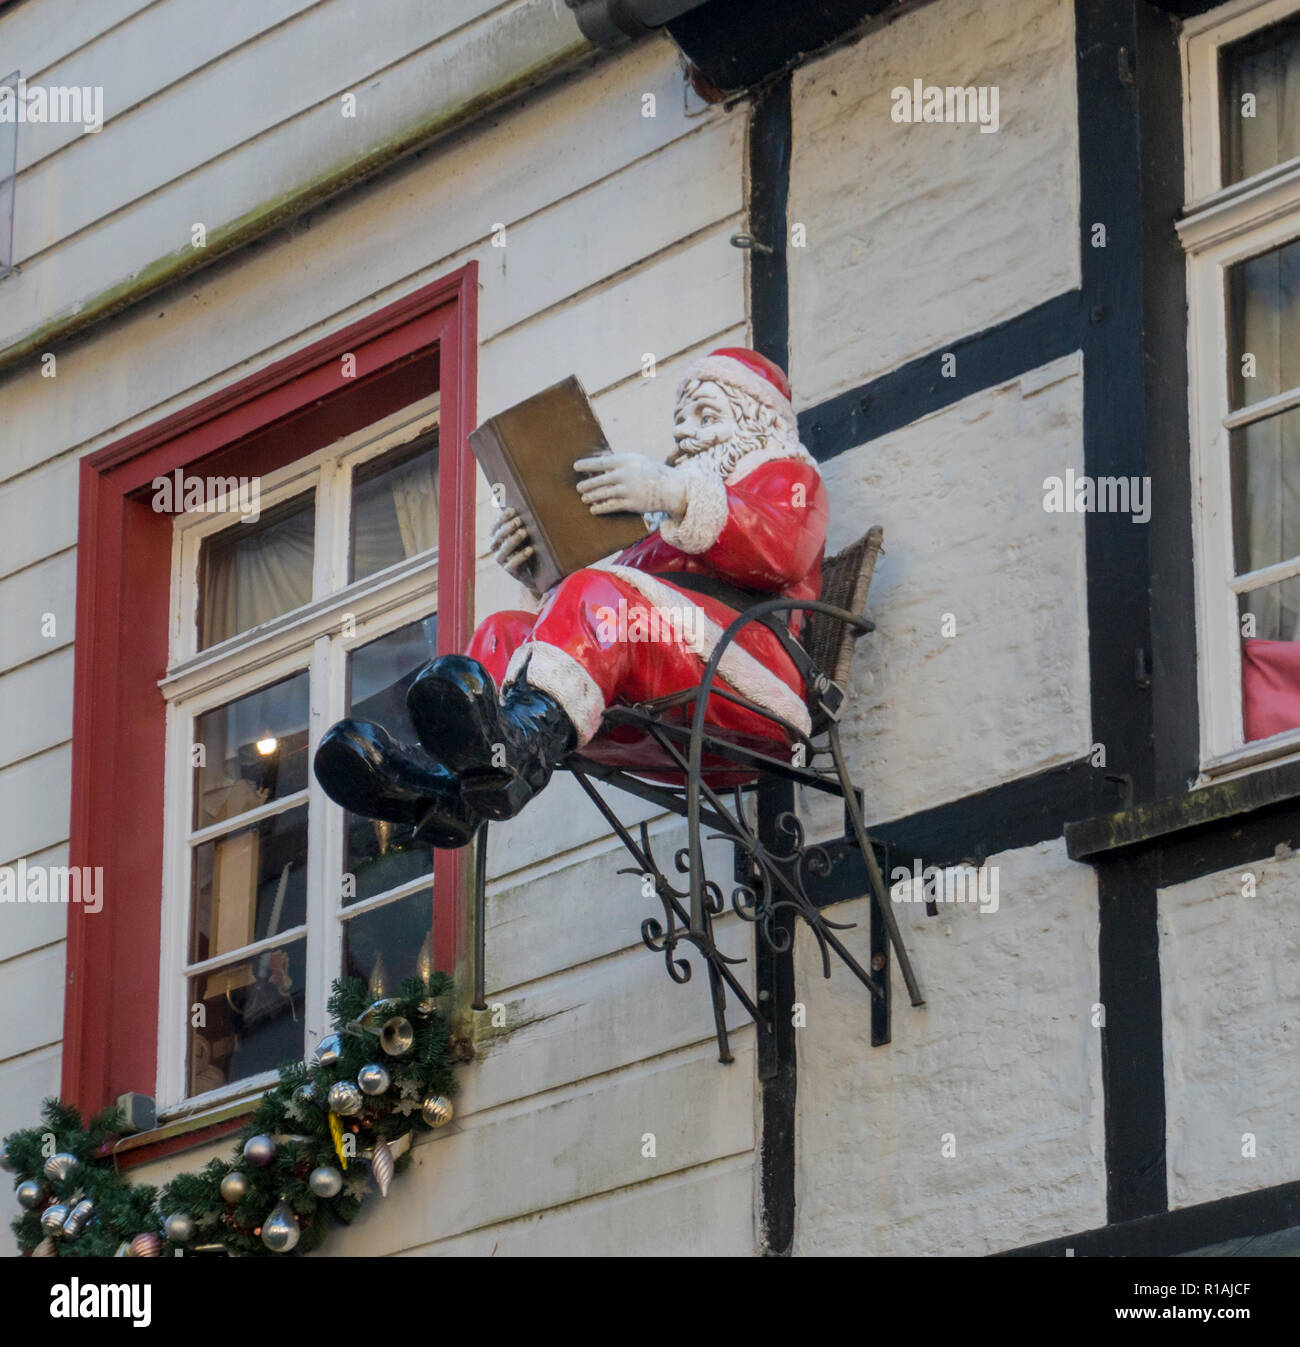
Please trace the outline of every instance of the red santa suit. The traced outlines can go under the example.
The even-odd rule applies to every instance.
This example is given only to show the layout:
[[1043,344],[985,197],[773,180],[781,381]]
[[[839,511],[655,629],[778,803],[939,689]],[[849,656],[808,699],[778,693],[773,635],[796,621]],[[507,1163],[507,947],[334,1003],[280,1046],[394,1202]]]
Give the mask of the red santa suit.
[[[798,442],[787,388],[770,383],[776,367],[749,352],[727,350],[695,363],[683,384],[694,377],[741,388],[780,414],[781,429],[747,452],[691,457],[674,469],[689,474],[686,513],[679,522],[665,521],[648,537],[604,563],[572,573],[548,592],[538,614],[511,609],[491,615],[478,629],[465,653],[482,663],[502,689],[526,668],[527,682],[554,697],[574,725],[585,756],[657,780],[679,780],[681,774],[649,736],[627,727],[600,729],[606,707],[649,702],[699,685],[704,666],[738,610],[716,596],[691,590],[691,576],[711,579],[760,597],[818,598],[828,514],[827,494],[815,462]],[[755,621],[743,628],[724,653],[717,673],[723,685],[807,732],[810,727],[802,677],[775,632]],[[705,713],[710,732],[761,751],[788,756],[791,737],[777,723],[714,694]],[[735,784],[754,775],[719,758],[705,759],[705,778],[715,785]],[[790,631],[798,636],[804,615],[789,615]],[[691,706],[669,713],[689,726]]]

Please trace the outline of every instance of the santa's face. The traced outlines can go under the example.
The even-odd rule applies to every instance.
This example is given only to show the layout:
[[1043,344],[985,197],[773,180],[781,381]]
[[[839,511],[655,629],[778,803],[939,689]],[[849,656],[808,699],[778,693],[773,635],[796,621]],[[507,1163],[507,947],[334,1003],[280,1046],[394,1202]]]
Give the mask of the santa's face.
[[731,406],[722,388],[714,382],[703,382],[692,392],[685,394],[678,403],[674,423],[674,434],[677,448],[668,461],[675,464],[728,443],[736,437],[739,431]]

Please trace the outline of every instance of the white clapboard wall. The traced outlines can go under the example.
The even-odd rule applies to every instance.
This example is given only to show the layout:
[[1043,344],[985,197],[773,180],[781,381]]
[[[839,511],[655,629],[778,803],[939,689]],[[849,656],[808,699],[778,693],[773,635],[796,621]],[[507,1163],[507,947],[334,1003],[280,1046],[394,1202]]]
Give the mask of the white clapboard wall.
[[[247,252],[118,317],[59,354],[56,380],[25,367],[2,384],[0,472],[0,716],[16,728],[0,747],[0,861],[66,858],[78,458],[477,258],[480,269],[479,413],[484,417],[568,372],[580,372],[614,441],[663,456],[669,447],[673,385],[688,361],[717,343],[747,340],[744,258],[727,240],[742,223],[747,108],[718,112],[688,99],[676,49],[657,38],[522,99]],[[752,1032],[736,1021],[736,1064],[718,1065],[705,978],[679,989],[638,935],[649,908],[597,814],[565,778],[512,827],[495,829],[489,909],[489,997],[506,1009],[465,1078],[455,1126],[420,1148],[420,1163],[329,1252],[538,1250],[748,1252],[753,1248],[754,1073]],[[106,69],[131,107],[91,138],[53,128],[22,143],[16,228],[20,273],[0,293],[0,344],[9,343],[188,241],[193,220],[215,227],[356,152],[337,107],[339,90],[357,89],[372,139],[423,116],[505,23],[532,23],[536,51],[573,45],[576,29],[561,5],[465,3],[429,6],[334,3],[235,3],[220,28],[197,22],[198,0],[72,10],[60,39],[24,5],[0,25],[0,46],[49,83],[93,82]],[[0,926],[0,1128],[28,1125],[58,1084],[63,913],[32,906]],[[487,555],[491,509],[480,489],[479,613],[521,598]],[[668,856],[684,836],[675,819],[654,818],[651,830]],[[202,1163],[206,1149],[153,1166],[142,1179]],[[739,952],[749,932],[733,919],[721,938]],[[57,637],[42,637],[40,616],[55,613]]]

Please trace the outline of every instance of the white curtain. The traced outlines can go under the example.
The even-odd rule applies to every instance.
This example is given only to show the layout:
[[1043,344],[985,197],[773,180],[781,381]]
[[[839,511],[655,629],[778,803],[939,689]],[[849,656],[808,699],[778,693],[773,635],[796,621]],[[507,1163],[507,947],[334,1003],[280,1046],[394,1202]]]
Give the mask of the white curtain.
[[438,538],[438,490],[436,454],[429,453],[391,470],[369,482],[358,486],[354,494],[352,529],[354,578],[361,578],[434,547]]
[[203,573],[202,640],[203,649],[311,601],[315,512],[309,508],[263,530],[242,536],[239,531],[251,527],[235,523],[209,554]]

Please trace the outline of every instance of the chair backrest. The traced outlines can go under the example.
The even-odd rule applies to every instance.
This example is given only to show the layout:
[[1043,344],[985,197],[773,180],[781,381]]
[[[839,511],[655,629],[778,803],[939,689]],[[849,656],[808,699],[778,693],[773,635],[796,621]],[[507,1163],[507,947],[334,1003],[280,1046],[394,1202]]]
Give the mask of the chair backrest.
[[[823,562],[821,599],[859,617],[864,611],[877,557],[882,548],[883,528],[876,525],[854,543]],[[861,632],[828,615],[815,613],[809,615],[801,641],[817,666],[842,687],[847,688],[854,645]]]

